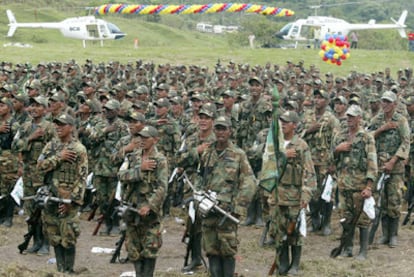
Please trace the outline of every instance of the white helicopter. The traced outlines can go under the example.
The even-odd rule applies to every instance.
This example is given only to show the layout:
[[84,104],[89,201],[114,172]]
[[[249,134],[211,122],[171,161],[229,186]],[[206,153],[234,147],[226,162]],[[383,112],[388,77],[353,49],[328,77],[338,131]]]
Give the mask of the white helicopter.
[[310,16],[306,19],[299,19],[295,22],[289,23],[282,28],[275,36],[284,40],[305,41],[314,40],[318,38],[321,42],[325,38],[326,34],[340,34],[346,36],[351,31],[377,29],[396,29],[402,38],[406,38],[407,37],[404,29],[406,28],[405,22],[407,15],[407,10],[404,10],[397,22],[392,17],[391,19],[395,24],[377,24],[373,18],[366,24],[353,24],[349,23],[344,20],[336,18],[323,16]]
[[87,16],[68,18],[60,22],[27,23],[17,23],[16,18],[10,9],[6,11],[9,21],[9,29],[7,37],[12,37],[14,34],[17,28],[34,28],[59,29],[63,36],[70,38],[83,40],[83,47],[86,48],[86,40],[99,41],[101,42],[101,46],[103,46],[103,40],[115,40],[123,38],[126,34],[122,32],[116,25],[101,19],[98,19],[93,16]]

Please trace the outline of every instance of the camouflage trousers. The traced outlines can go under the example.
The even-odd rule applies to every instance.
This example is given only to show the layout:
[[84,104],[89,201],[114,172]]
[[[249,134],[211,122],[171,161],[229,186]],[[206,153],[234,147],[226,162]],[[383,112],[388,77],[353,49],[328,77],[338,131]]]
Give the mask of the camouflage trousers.
[[[388,182],[386,182],[381,200],[381,206],[383,210],[383,216],[387,215],[391,218],[399,218],[401,214],[401,209],[403,196],[404,184],[404,174],[391,174]],[[376,199],[378,199],[378,194]]]
[[11,152],[7,150],[3,150],[3,151],[0,157],[0,195],[8,195],[13,190],[14,186],[15,185],[18,178],[18,164],[17,155],[12,154]]
[[220,224],[223,218],[221,215],[212,214],[207,217],[202,219],[202,244],[207,256],[213,256],[213,255],[225,257],[233,257],[237,253],[239,241],[237,235],[237,224],[229,220],[225,220],[220,226]]
[[[324,186],[324,182],[325,178],[327,175],[327,166],[314,166],[317,180],[317,187],[314,193],[313,194],[313,200],[318,201],[321,196],[323,192]],[[334,191],[334,187],[333,190],[331,191]]]
[[[350,224],[353,220],[354,217],[358,215],[359,211],[361,211],[364,201],[361,195],[361,191],[357,190],[339,190],[339,210],[340,218],[345,218],[345,223]],[[368,227],[372,222],[363,210],[359,218],[356,226],[361,227]]]
[[80,227],[78,214],[78,209],[72,206],[72,208],[67,215],[62,216],[58,214],[58,203],[48,203],[42,212],[42,216],[43,232],[46,238],[48,238],[51,245],[54,246],[62,245],[65,248],[69,248],[75,246],[78,238],[80,234]]
[[114,198],[117,184],[117,179],[116,177],[112,177],[96,176],[95,174],[94,179],[94,184],[96,188],[97,196],[97,200],[100,211],[102,214],[106,214],[108,209],[111,202]]
[[280,216],[279,233],[279,237],[282,241],[279,242],[281,245],[283,240],[287,240],[288,245],[299,246],[303,246],[303,238],[295,229],[298,216],[300,209],[300,205],[296,206],[279,206]]
[[126,242],[128,254],[128,259],[132,261],[136,261],[143,258],[156,258],[161,247],[163,242],[162,239],[161,228],[161,224],[158,222],[153,222],[152,224],[147,222],[142,222],[138,224],[131,224],[127,223],[127,227],[126,232],[127,242]]

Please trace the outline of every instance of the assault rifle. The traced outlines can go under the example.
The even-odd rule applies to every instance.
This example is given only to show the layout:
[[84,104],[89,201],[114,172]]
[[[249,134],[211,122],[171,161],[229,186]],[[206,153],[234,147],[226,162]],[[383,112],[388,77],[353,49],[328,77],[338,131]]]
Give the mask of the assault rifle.
[[198,208],[202,216],[207,216],[211,212],[217,212],[224,216],[222,221],[219,223],[222,224],[227,219],[229,219],[238,225],[241,221],[235,217],[228,212],[223,209],[219,206],[219,201],[217,200],[217,196],[216,192],[210,191],[207,192],[203,191],[196,191],[193,185],[184,171],[182,175],[184,181],[191,187],[194,193],[194,198],[199,204]]
[[375,234],[379,226],[381,220],[382,214],[381,200],[382,196],[386,183],[389,179],[391,175],[384,173],[383,172],[377,184],[377,190],[379,194],[378,200],[376,204],[376,215],[372,226],[370,230],[368,242],[369,246],[370,245],[372,244],[374,240]]
[[72,202],[71,199],[64,199],[50,196],[47,187],[42,187],[37,191],[36,195],[25,197],[23,197],[23,200],[34,200],[34,204],[36,208],[32,215],[28,219],[27,217],[26,221],[30,227],[28,232],[24,236],[24,241],[18,245],[19,253],[22,254],[27,248],[31,239],[34,234],[36,225],[39,224],[41,216],[41,211],[49,201],[57,203],[69,204]]
[[[102,224],[106,218],[110,218],[113,216],[114,210],[115,207],[118,201],[115,198],[115,191],[112,198],[112,199],[110,203],[106,212],[107,213],[100,214],[97,220],[97,224],[92,234],[93,236],[97,235],[98,232]],[[88,218],[88,220],[92,220],[95,215],[96,209],[99,207],[96,207],[91,213]]]

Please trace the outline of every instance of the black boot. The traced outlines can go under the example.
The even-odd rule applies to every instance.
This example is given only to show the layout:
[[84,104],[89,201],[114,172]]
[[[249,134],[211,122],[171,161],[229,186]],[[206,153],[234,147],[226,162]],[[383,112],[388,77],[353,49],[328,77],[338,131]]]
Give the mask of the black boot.
[[243,226],[249,226],[255,223],[256,208],[255,201],[254,199],[249,205],[248,208],[247,212],[247,216],[246,220],[242,223],[240,224]]
[[118,236],[120,233],[119,223],[120,221],[119,217],[117,213],[114,213],[112,219],[112,227],[110,231],[110,235],[113,236]]
[[390,236],[389,243],[389,247],[394,248],[398,246],[397,238],[398,232],[399,222],[399,218],[389,218],[389,230]]
[[41,247],[43,242],[42,225],[40,224],[36,224],[35,226],[29,225],[28,229],[29,228],[34,228],[33,239],[33,246],[27,249],[26,253],[36,253]]
[[43,235],[42,245],[38,251],[37,250],[37,255],[49,255],[49,242],[48,238]]
[[282,275],[286,275],[287,271],[288,273],[290,263],[289,260],[289,247],[287,242],[285,240],[280,247],[279,258],[279,274]]
[[169,195],[167,195],[166,199],[164,201],[162,209],[163,211],[163,216],[165,217],[169,217],[170,213],[171,203],[171,196]]
[[331,222],[331,218],[333,206],[333,203],[331,202],[327,203],[325,201],[323,205],[324,211],[322,211],[324,216],[323,215],[323,220],[321,228],[321,235],[325,236],[329,236],[332,232],[330,224]]
[[367,256],[368,242],[368,228],[363,228],[361,227],[359,228],[360,232],[360,250],[359,255],[355,258],[357,259],[363,261],[361,260],[366,260]]
[[299,271],[300,260],[301,256],[302,246],[291,246],[292,261],[291,266],[288,272],[288,275],[298,275]]
[[7,196],[5,211],[5,217],[3,222],[2,223],[3,226],[7,227],[11,227],[12,225],[13,216],[14,212],[15,204],[14,200],[9,196],[8,198]]
[[65,256],[64,254],[65,262],[65,266],[64,270],[66,274],[67,273],[71,274],[75,272],[74,269],[75,258],[76,252],[75,246],[73,246],[71,247],[63,249],[65,250]]
[[265,224],[263,220],[263,209],[262,204],[260,199],[257,199],[255,202],[256,207],[255,222],[255,226],[260,227],[264,227],[265,225]]
[[135,273],[136,277],[146,277],[143,275],[143,271],[144,263],[143,259],[139,259],[139,260],[133,262],[135,270]]
[[346,242],[344,246],[344,248],[341,254],[342,257],[352,257],[353,255],[353,244],[354,230],[356,229],[350,230],[346,230],[345,228],[349,228],[350,229],[352,227],[348,224],[343,226],[344,229],[343,232],[350,232],[349,237],[349,238]]
[[183,272],[193,271],[198,266],[202,265],[201,254],[202,256],[201,247],[201,242],[202,234],[198,233],[193,235],[193,238],[191,238],[191,263],[186,266],[183,268]]
[[235,270],[235,258],[233,257],[224,257],[220,260],[222,260],[223,272],[223,277],[229,276],[230,277],[234,276]]
[[143,262],[143,276],[148,277],[152,277],[154,274],[155,267],[156,263],[156,259],[154,258],[145,258]]
[[377,243],[380,244],[388,244],[390,239],[389,226],[389,217],[386,215],[381,218],[382,234],[382,236],[378,241]]
[[221,263],[221,259],[219,256],[215,255],[208,257],[209,263],[209,269],[211,277],[223,277],[223,268]]
[[65,260],[64,258],[65,254],[64,252],[65,250],[62,245],[58,245],[54,247],[54,249],[55,255],[57,268],[58,272],[64,272],[65,266]]
[[319,230],[320,230],[321,225],[320,214],[320,208],[319,201],[311,200],[309,204],[311,216],[312,228],[311,232],[316,232]]

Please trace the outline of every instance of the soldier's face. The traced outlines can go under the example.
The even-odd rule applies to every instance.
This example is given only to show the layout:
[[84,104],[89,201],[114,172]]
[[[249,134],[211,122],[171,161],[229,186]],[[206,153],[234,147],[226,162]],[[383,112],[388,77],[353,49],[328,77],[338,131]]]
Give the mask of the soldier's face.
[[316,94],[314,97],[315,103],[315,108],[318,109],[324,108],[327,104],[327,99],[323,98],[320,94]]
[[394,103],[396,102],[391,102],[387,100],[383,99],[381,102],[381,106],[384,113],[388,113],[393,111],[396,104]]
[[214,132],[216,136],[216,141],[219,143],[226,143],[229,139],[231,135],[231,129],[227,127],[219,125],[214,127]]
[[234,98],[227,95],[224,95],[223,98],[224,107],[229,108],[231,108],[233,105],[235,101],[235,99]]
[[261,94],[263,90],[263,86],[259,83],[255,81],[252,81],[250,84],[250,95],[253,97],[260,97]]
[[55,124],[58,137],[62,140],[64,140],[70,136],[71,136],[73,128],[73,126],[67,124],[57,123]]
[[156,143],[158,140],[158,138],[150,137],[144,137],[140,136],[141,140],[141,145],[143,150],[146,151],[150,150]]
[[6,104],[2,103],[0,103],[0,116],[3,116],[8,114],[10,110],[10,109]]
[[33,118],[37,118],[42,117],[45,113],[45,107],[42,105],[36,102],[35,102],[30,105],[30,113]]
[[199,117],[199,127],[201,131],[204,131],[211,130],[213,126],[213,119],[204,114],[201,114]]
[[335,112],[339,114],[342,114],[346,109],[346,105],[339,101],[336,101],[334,107]]
[[296,125],[297,124],[293,122],[289,122],[281,120],[282,126],[282,131],[284,135],[284,136],[293,134],[295,131]]
[[128,125],[131,135],[135,135],[139,133],[144,127],[145,126],[143,122],[139,121],[131,120],[128,124]]

